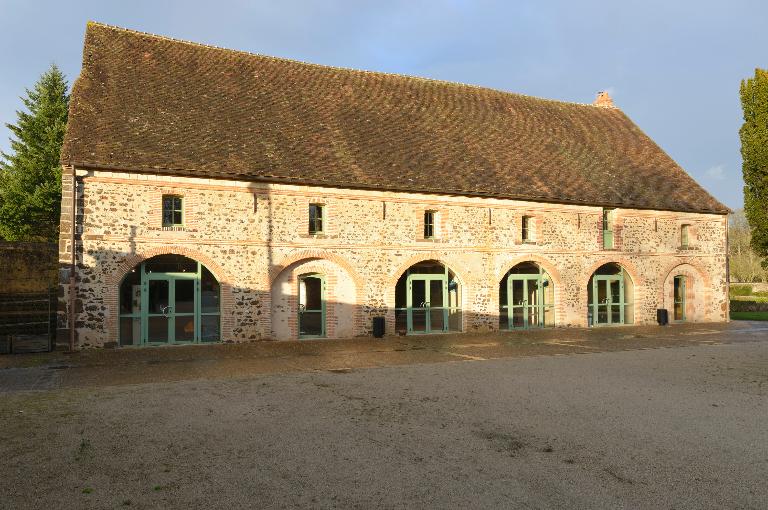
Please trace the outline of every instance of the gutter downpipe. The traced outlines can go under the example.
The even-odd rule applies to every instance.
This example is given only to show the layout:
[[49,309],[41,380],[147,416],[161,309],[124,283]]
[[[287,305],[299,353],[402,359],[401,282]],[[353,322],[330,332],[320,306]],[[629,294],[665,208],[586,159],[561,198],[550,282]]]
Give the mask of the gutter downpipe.
[[72,167],[72,183],[70,220],[71,230],[71,236],[70,241],[71,245],[71,254],[69,288],[70,299],[69,302],[69,351],[74,353],[75,347],[75,338],[76,334],[75,327],[75,319],[76,279],[75,275],[76,267],[76,246],[75,242],[76,236],[76,170],[74,164]]

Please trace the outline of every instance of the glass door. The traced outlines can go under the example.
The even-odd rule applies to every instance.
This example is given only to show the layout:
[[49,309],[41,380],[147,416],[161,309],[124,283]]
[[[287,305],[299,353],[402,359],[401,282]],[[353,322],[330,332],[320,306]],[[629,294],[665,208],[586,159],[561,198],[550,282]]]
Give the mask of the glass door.
[[148,290],[146,294],[147,304],[141,308],[147,310],[146,319],[146,331],[144,336],[148,344],[167,344],[172,337],[170,335],[170,323],[169,316],[171,305],[170,297],[171,279],[154,276],[146,283]]
[[147,276],[147,301],[145,309],[147,310],[146,331],[146,344],[177,344],[194,342],[199,335],[199,330],[196,318],[197,302],[197,281],[195,275],[176,275],[168,273],[153,273]]
[[607,276],[599,276],[597,275],[593,277],[593,317],[594,325],[601,325],[624,324],[624,309],[625,305],[624,294],[624,283],[622,277],[613,275]]
[[449,309],[447,305],[448,291],[448,279],[446,274],[409,274],[407,278],[407,333],[431,333],[448,331],[448,317]]
[[192,278],[187,278],[175,277],[171,280],[173,284],[173,293],[169,317],[171,324],[172,330],[170,334],[174,343],[193,343],[198,336],[198,326],[195,313],[196,307],[196,286],[198,283]]
[[508,309],[508,322],[510,329],[544,327],[544,313],[545,301],[541,275],[530,275],[510,274],[507,281],[507,294],[509,302]]
[[299,299],[298,316],[299,338],[321,338],[326,336],[325,315],[325,283],[324,278],[320,275],[304,275],[299,278]]
[[674,292],[673,315],[673,320],[678,321],[686,321],[686,295],[686,281],[685,276],[674,276]]

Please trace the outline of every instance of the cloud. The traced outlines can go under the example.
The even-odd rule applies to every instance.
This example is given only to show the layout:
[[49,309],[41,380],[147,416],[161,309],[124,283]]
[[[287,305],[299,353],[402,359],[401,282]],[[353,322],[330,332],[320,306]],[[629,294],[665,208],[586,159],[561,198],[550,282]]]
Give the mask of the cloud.
[[720,181],[721,180],[725,180],[726,177],[725,172],[725,166],[722,164],[713,166],[705,171],[705,175],[708,179]]

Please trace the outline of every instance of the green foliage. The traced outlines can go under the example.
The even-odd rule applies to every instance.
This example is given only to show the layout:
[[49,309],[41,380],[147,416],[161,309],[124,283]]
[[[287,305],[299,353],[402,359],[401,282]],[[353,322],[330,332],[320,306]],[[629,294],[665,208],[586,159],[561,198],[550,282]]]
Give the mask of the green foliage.
[[740,92],[744,121],[740,130],[741,150],[743,161],[745,208],[745,215],[752,229],[751,244],[762,261],[763,267],[768,267],[768,70],[756,69],[754,77],[741,82]]
[[752,294],[753,289],[751,285],[732,285],[729,290],[731,296],[748,296]]
[[12,154],[0,153],[0,234],[0,238],[15,241],[58,241],[58,236],[61,196],[61,168],[59,160],[67,120],[68,106],[68,85],[64,76],[56,66],[52,65],[40,78],[32,90],[26,90],[26,96],[22,100],[27,111],[17,111],[17,125],[7,124],[13,135],[11,142]]
[[730,316],[731,320],[740,320],[763,321],[768,321],[768,312],[730,312]]
[[768,282],[768,269],[761,267],[761,259],[751,245],[751,230],[743,210],[737,210],[730,216],[729,225],[729,263],[731,282],[751,283]]

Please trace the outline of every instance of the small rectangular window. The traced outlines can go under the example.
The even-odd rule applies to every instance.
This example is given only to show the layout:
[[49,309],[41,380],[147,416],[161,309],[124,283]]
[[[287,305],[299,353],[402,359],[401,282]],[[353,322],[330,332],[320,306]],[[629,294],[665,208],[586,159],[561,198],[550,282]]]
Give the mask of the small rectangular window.
[[318,234],[323,233],[323,219],[324,207],[320,204],[309,204],[309,234]]
[[522,216],[522,224],[521,233],[522,241],[528,241],[531,239],[530,222],[530,216]]
[[425,211],[424,216],[424,238],[429,239],[434,238],[434,234],[435,232],[434,228],[435,212],[433,211]]
[[683,250],[689,248],[689,225],[686,224],[681,226],[680,235],[680,245]]
[[602,217],[603,245],[604,249],[612,249],[614,242],[613,229],[614,213],[614,209],[608,208],[603,208]]
[[162,195],[162,218],[164,227],[183,226],[183,200],[181,196],[173,195]]

